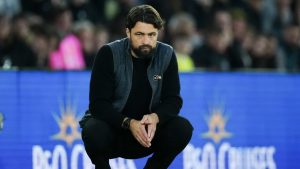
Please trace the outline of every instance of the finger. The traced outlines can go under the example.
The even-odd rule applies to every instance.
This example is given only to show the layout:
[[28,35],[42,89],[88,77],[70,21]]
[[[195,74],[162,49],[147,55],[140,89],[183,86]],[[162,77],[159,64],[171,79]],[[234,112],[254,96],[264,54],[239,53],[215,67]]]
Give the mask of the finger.
[[147,138],[143,138],[145,137],[143,134],[143,128],[145,128],[145,126],[140,124],[140,122],[133,120],[132,125],[131,131],[134,137],[141,145],[145,147],[149,147],[149,143],[147,143]]
[[144,146],[145,147],[150,147],[150,142],[146,140],[145,140],[141,137],[139,135],[138,139],[140,140],[138,140],[140,144]]
[[[146,130],[146,126],[145,125],[141,125],[140,130],[142,137],[144,141],[148,141],[148,135]],[[148,128],[148,130],[149,130],[149,129]]]
[[156,130],[156,126],[154,125],[149,125],[150,130],[149,128],[148,133],[148,137],[150,142],[151,142],[155,134]]
[[153,125],[148,125],[147,136],[149,140],[150,140],[153,130]]
[[138,129],[137,127],[136,138],[138,138],[138,140],[143,146],[148,147],[150,146],[150,142],[145,128],[147,126],[139,124]]
[[141,121],[141,124],[147,124],[148,119],[148,115],[144,115]]
[[149,143],[148,143],[141,138],[140,136],[136,136],[136,139],[141,145],[145,147],[149,147]]
[[150,135],[150,140],[151,142],[153,138],[154,138],[156,130],[156,129],[157,128],[153,129]]

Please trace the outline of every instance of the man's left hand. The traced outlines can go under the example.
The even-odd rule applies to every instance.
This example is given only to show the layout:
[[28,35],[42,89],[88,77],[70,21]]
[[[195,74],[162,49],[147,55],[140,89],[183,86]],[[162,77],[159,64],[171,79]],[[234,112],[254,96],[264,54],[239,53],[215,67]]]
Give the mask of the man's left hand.
[[156,113],[152,113],[150,114],[144,115],[141,121],[141,124],[146,126],[147,128],[147,132],[148,138],[150,141],[151,142],[155,134],[156,130],[157,123],[159,123],[159,119]]

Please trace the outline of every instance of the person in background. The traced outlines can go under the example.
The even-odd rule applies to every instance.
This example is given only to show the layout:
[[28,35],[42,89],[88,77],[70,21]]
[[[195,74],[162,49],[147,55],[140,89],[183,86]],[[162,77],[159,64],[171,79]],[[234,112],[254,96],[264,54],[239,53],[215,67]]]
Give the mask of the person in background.
[[36,56],[36,64],[35,68],[38,69],[47,69],[49,68],[48,64],[49,65],[48,61],[50,52],[50,31],[47,26],[48,25],[41,24],[39,25],[35,25],[31,26],[32,36],[32,41],[30,44],[31,47]]
[[31,69],[35,67],[36,63],[36,56],[30,46],[30,40],[31,32],[29,28],[30,24],[25,14],[21,13],[13,17],[12,19],[7,16],[0,16],[1,29],[0,32],[0,57],[2,61],[3,67],[6,69],[16,68],[17,69]]
[[168,23],[168,37],[171,45],[173,39],[176,39],[173,37],[175,37],[180,34],[186,36],[192,43],[193,48],[196,47],[201,46],[202,44],[202,36],[197,30],[196,23],[194,17],[188,13],[183,12],[175,14],[171,17]]
[[176,35],[173,40],[172,40],[175,52],[177,57],[178,65],[179,72],[191,72],[195,70],[194,62],[193,61],[190,55],[193,49],[193,47],[191,39],[189,39],[189,37],[185,35]]
[[108,37],[110,36],[109,32],[105,26],[101,25],[97,25],[96,28],[95,32],[96,48],[98,49],[100,48],[109,42],[110,38]]
[[232,66],[231,66],[233,70],[243,70],[248,69],[251,67],[252,61],[249,52],[253,42],[247,42],[247,40],[249,41],[251,30],[246,20],[246,16],[244,10],[243,12],[240,8],[236,8],[231,11],[232,19],[232,42],[229,48],[229,53]]
[[293,13],[291,8],[290,8],[292,1],[290,0],[277,0],[275,7],[276,5],[275,11],[276,11],[272,24],[272,33],[274,33],[278,38],[282,37],[283,29],[287,26],[293,23]]
[[207,30],[206,36],[203,45],[199,47],[194,49],[191,55],[194,61],[195,65],[198,69],[202,69],[210,71],[230,71],[231,69],[231,65],[230,60],[228,54],[228,48],[229,46],[227,38],[223,33],[223,31],[218,27],[212,27],[211,29]]
[[283,36],[280,43],[280,49],[283,53],[284,57],[284,64],[287,71],[288,72],[299,72],[300,70],[300,26],[293,24],[286,26],[283,31]]
[[53,14],[54,12],[53,19],[53,25],[59,36],[59,40],[58,44],[57,49],[53,51],[50,53],[49,64],[51,69],[54,70],[81,70],[85,69],[84,54],[83,55],[82,45],[78,37],[72,32],[73,20],[70,9],[69,9],[65,7],[58,7],[52,10]]
[[257,34],[254,39],[254,44],[253,42],[252,48],[249,53],[252,59],[252,68],[259,69],[266,69],[264,70],[271,69],[277,69],[277,58],[275,54],[274,47],[275,45],[276,47],[276,42],[274,41],[270,41],[272,40],[271,37],[261,33],[262,34]]
[[89,21],[87,20],[83,20],[85,21],[81,21],[75,22],[74,27],[74,31],[75,35],[79,38],[81,45],[84,57],[84,61],[86,66],[86,68],[91,69],[93,64],[94,58],[98,49],[96,45],[95,30],[95,26]]
[[87,153],[96,167],[96,169],[110,169],[109,159],[118,157],[134,159],[152,155],[148,160],[144,168],[147,169],[166,169],[180,152],[184,149],[190,140],[192,135],[193,127],[187,119],[178,115],[182,106],[183,101],[180,95],[180,85],[177,62],[175,53],[172,47],[168,45],[157,41],[159,31],[163,26],[163,22],[159,14],[152,6],[146,5],[140,5],[132,8],[129,12],[126,19],[126,31],[127,37],[110,43],[101,47],[96,56],[91,76],[90,85],[89,108],[80,122],[82,129],[82,137]]

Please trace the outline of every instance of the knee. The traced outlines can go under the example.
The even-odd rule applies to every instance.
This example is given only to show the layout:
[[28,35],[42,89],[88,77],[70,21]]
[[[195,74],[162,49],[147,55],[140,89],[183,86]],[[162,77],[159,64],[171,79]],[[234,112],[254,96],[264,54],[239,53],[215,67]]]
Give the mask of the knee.
[[171,144],[168,146],[181,147],[185,147],[189,142],[192,136],[193,131],[193,127],[190,122],[186,119],[180,116],[175,118],[170,121],[169,122],[166,127],[166,131],[167,135],[164,137],[169,140],[168,144]]
[[109,146],[113,139],[113,132],[110,126],[103,121],[92,118],[90,119],[89,119],[83,127],[82,130],[82,139],[87,149],[102,150]]
[[173,129],[174,134],[177,138],[177,139],[182,141],[185,144],[187,144],[190,140],[192,136],[193,131],[193,127],[189,121],[185,118],[181,117],[179,117],[175,119],[174,118],[173,125],[175,129]]

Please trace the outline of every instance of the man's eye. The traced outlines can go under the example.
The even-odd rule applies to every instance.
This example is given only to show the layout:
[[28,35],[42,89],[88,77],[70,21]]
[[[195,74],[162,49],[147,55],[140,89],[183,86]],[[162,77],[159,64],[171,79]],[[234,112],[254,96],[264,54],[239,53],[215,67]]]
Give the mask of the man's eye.
[[153,37],[157,34],[152,33],[154,34],[150,34],[147,36],[152,37]]

